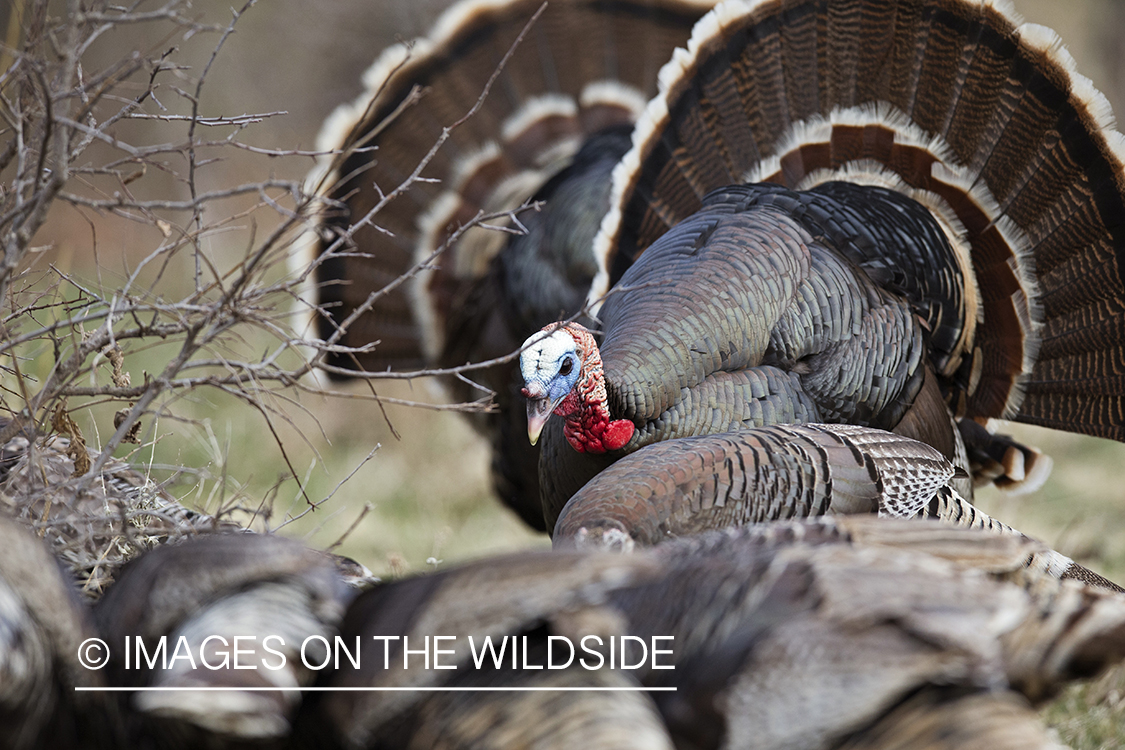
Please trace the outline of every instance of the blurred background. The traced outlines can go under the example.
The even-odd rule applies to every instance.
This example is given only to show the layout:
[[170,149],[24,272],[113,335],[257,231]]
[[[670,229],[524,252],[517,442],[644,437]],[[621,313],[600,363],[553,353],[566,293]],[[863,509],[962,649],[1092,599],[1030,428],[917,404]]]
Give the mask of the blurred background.
[[[385,413],[370,401],[305,398],[301,405],[316,415],[324,431],[294,408],[291,424],[279,424],[292,464],[310,497],[325,498],[354,470],[356,474],[322,507],[285,530],[326,547],[352,529],[339,549],[381,574],[399,574],[506,549],[547,544],[546,538],[529,532],[490,496],[486,446],[456,414],[386,406]],[[424,33],[447,3],[442,0],[271,0],[248,7],[217,55],[201,91],[200,112],[211,117],[280,112],[242,131],[240,140],[266,149],[313,150],[322,121],[334,108],[362,93],[361,74],[387,44]],[[1011,432],[1055,457],[1055,470],[1046,487],[1033,495],[1015,497],[988,490],[978,499],[986,511],[1119,581],[1125,577],[1125,446],[1014,425]],[[183,482],[169,489],[188,503],[210,507],[233,500],[256,507],[265,496],[275,497],[273,525],[287,511],[299,512],[306,505],[260,415],[218,392],[195,391],[169,406],[176,419],[165,419],[148,433],[157,437],[132,458],[154,466],[195,466],[205,471],[202,483]],[[49,264],[78,277],[125,277],[153,245],[155,227],[109,214],[58,204],[35,240],[39,268]],[[1013,7],[1028,20],[1058,31],[1082,70],[1115,105],[1125,106],[1125,4],[1116,0],[1016,0]],[[169,34],[167,28],[133,25],[116,29],[98,40],[90,55],[109,61],[136,49],[144,54],[175,47],[184,89],[207,63],[219,38],[219,33]],[[313,165],[311,157],[267,156],[243,150],[224,150],[218,159],[199,167],[199,185],[204,191],[267,178],[301,179]],[[204,251],[219,265],[244,253],[249,232],[268,232],[269,216],[255,216],[207,239]],[[112,432],[111,408],[95,406],[74,414],[93,447]],[[144,175],[145,198],[184,198],[187,187],[169,171]],[[135,382],[161,367],[161,349],[126,350],[126,365]],[[377,383],[379,395],[420,400],[441,400],[429,383]],[[191,17],[224,27],[232,18],[227,0],[195,0]],[[185,110],[173,80],[157,90],[161,105],[173,112]],[[128,137],[152,141],[145,122],[121,124]],[[13,6],[0,2],[0,19],[12,24]]]

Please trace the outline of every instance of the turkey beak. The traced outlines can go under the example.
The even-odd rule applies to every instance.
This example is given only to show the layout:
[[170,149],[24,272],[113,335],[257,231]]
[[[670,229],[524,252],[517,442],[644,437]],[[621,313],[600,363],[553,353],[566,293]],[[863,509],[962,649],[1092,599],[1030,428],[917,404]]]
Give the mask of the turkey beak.
[[536,444],[547,421],[562,398],[552,400],[546,397],[529,397],[527,402],[528,436],[532,446]]

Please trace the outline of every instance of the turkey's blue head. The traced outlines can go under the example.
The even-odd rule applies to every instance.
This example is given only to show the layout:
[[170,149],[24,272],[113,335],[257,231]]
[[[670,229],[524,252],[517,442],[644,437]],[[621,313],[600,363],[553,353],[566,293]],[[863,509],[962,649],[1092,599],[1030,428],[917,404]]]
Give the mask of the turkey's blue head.
[[[581,375],[582,363],[577,341],[565,327],[543,336],[544,331],[551,330],[552,325],[528,338],[520,358],[521,371],[525,385],[522,393],[527,397],[528,433],[531,444],[536,444],[543,428],[550,416],[573,391]],[[557,412],[564,416],[570,411]]]
[[635,427],[630,420],[611,420],[608,407],[605,380],[600,353],[592,334],[583,326],[572,323],[561,326],[557,323],[549,325],[525,341],[520,363],[525,385],[523,392],[528,399],[528,432],[531,443],[535,444],[552,413],[565,417],[564,435],[575,450],[581,452],[600,453],[621,448],[633,435]]

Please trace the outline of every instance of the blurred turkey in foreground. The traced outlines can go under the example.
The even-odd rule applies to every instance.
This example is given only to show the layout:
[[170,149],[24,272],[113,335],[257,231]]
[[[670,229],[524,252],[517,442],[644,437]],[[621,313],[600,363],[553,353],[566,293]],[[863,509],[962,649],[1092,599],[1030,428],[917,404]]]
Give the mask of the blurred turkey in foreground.
[[[310,685],[317,673],[303,666],[303,657],[316,664],[323,660],[346,608],[356,594],[356,564],[278,536],[246,533],[211,534],[159,545],[126,564],[91,612],[89,599],[80,598],[70,578],[39,539],[9,519],[0,516],[0,748],[236,747],[248,742],[260,747],[287,742],[301,695],[295,692],[261,692],[254,689]],[[101,693],[106,688],[155,688],[147,693]],[[220,688],[223,692],[181,692],[186,688]]]
[[[1125,596],[1044,575],[1023,562],[1043,548],[1025,539],[927,523],[866,516],[771,524],[686,538],[628,555],[547,552],[514,554],[376,587],[353,600],[332,558],[280,537],[238,534],[204,536],[151,550],[127,565],[96,607],[96,631],[37,539],[0,519],[0,717],[0,732],[13,747],[265,747],[454,748],[458,747],[749,748],[1054,748],[1031,707],[1073,679],[1091,676],[1125,656]],[[95,633],[112,645],[143,638],[150,659],[160,636],[168,636],[169,668],[137,663],[126,669],[119,648],[105,671],[87,670],[75,661],[79,641]],[[113,704],[72,687],[102,685],[169,688],[226,687],[232,692],[125,693]],[[567,662],[563,641],[587,648],[561,669],[534,669],[548,659]],[[309,686],[356,689],[348,692],[253,692],[254,688]],[[510,654],[474,663],[486,637]],[[331,650],[338,632],[350,655],[333,660]],[[239,647],[242,670],[222,659]],[[303,668],[298,650],[323,670]],[[444,691],[488,686],[505,692]]]
[[[659,440],[737,430],[774,422],[844,422],[881,428],[927,442],[959,465],[996,463],[1013,446],[991,438],[979,423],[999,417],[1125,440],[1125,329],[1123,144],[1105,99],[1078,73],[1052,31],[1019,23],[1003,4],[967,0],[761,2],[727,2],[697,24],[687,51],[678,51],[661,74],[661,94],[650,102],[633,136],[634,146],[614,172],[614,198],[595,247],[600,270],[589,299],[600,306],[602,368],[585,366],[594,340],[576,325],[531,338],[522,363],[533,417],[553,405],[559,379],[584,386],[544,429],[540,477],[545,509],[558,508],[611,461]],[[1035,452],[1017,450],[1009,464],[1016,475],[1042,473],[1022,460]]]
[[0,747],[15,749],[113,747],[117,737],[116,713],[104,694],[76,692],[75,687],[104,687],[103,673],[85,668],[79,651],[87,639],[96,635],[93,620],[64,571],[40,540],[11,520],[0,515]]
[[[348,602],[355,597],[336,558],[276,535],[239,533],[212,535],[154,549],[127,565],[95,610],[100,633],[109,644],[145,643],[147,654],[157,654],[162,639],[166,639],[165,657],[175,656],[168,666],[156,659],[143,663],[139,647],[132,658],[115,649],[106,676],[115,685],[157,689],[124,697],[128,736],[133,747],[155,742],[162,747],[200,747],[218,742],[279,740],[289,735],[291,718],[300,703],[300,692],[268,692],[272,689],[311,685],[317,674],[303,665],[323,662]],[[166,692],[193,687],[228,689],[223,692]]]
[[[331,374],[426,366],[453,367],[510,355],[524,338],[548,322],[580,311],[598,268],[590,247],[609,205],[612,169],[629,147],[629,133],[646,100],[656,93],[657,73],[715,0],[551,0],[507,63],[478,111],[449,133],[449,139],[403,193],[385,201],[413,172],[444,131],[468,113],[543,0],[463,1],[446,11],[428,38],[386,50],[366,74],[368,93],[336,112],[324,126],[320,147],[345,151],[309,179],[329,201],[319,228],[314,300],[326,313],[317,319],[317,334],[327,341],[347,322],[338,344],[366,350],[360,353],[338,353],[326,361]],[[494,445],[494,480],[499,496],[531,526],[544,529],[538,497],[537,451],[527,444],[518,368],[511,362],[465,374],[494,392],[499,411],[476,420]],[[480,227],[471,228],[437,258],[429,257],[478,213],[512,210],[531,200],[547,202],[541,212],[523,211],[517,218],[528,234],[517,237]],[[476,400],[487,394],[459,378],[446,381],[458,401]],[[374,299],[369,299],[418,263],[424,263],[424,272]]]
[[[399,748],[463,747],[832,748],[1055,747],[1029,708],[1067,680],[1096,673],[1125,654],[1125,597],[1057,580],[1021,566],[1036,546],[1026,540],[914,521],[840,517],[706,534],[626,556],[552,553],[512,555],[378,587],[355,600],[341,627],[343,641],[362,643],[361,670],[344,663],[325,685],[350,688],[609,687],[677,688],[675,692],[507,693],[344,692],[327,694],[308,706],[305,731],[327,720],[348,746]],[[608,639],[625,635],[671,651],[656,658],[628,650],[623,654],[636,669],[609,669]],[[437,634],[458,636],[441,643],[443,665],[457,665],[455,670],[420,669],[420,649],[403,668],[404,636],[412,649]],[[577,646],[590,635],[586,645],[606,660],[600,664],[590,652],[560,670],[522,669],[519,664],[542,665],[552,648],[556,665],[567,661],[563,637]],[[485,636],[507,645],[509,656],[474,663]],[[518,645],[520,662],[512,668],[510,652]]]

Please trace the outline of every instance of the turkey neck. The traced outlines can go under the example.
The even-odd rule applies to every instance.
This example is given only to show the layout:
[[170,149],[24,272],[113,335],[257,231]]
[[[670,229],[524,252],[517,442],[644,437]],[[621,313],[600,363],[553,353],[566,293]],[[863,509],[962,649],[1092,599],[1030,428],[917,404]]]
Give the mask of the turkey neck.
[[556,408],[554,413],[565,418],[564,435],[571,446],[580,453],[600,453],[621,448],[633,436],[634,425],[626,420],[612,420],[608,405],[605,376],[601,356],[595,340],[587,329],[568,325],[567,330],[575,340],[581,365],[580,377],[571,391]]

